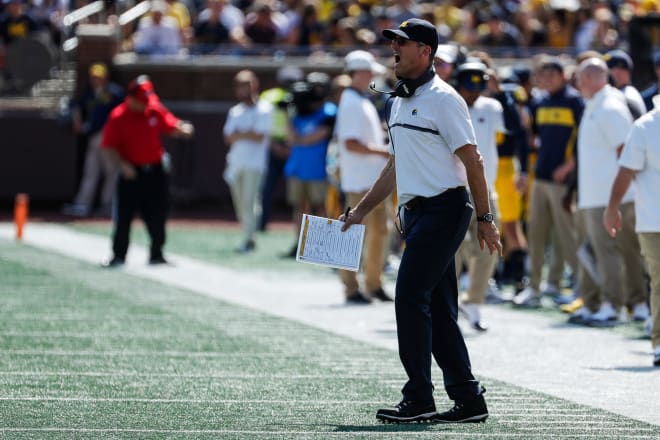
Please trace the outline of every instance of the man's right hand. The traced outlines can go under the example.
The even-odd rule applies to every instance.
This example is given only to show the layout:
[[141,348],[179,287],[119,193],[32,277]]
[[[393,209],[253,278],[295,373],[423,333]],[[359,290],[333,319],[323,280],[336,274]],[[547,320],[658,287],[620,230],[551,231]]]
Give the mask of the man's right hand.
[[121,161],[120,170],[123,177],[127,180],[132,180],[136,178],[137,172],[135,168],[131,163]]
[[339,220],[345,222],[341,229],[342,232],[346,231],[351,225],[356,224],[360,224],[364,216],[360,214],[357,209],[350,209],[347,215],[345,214],[340,215]]

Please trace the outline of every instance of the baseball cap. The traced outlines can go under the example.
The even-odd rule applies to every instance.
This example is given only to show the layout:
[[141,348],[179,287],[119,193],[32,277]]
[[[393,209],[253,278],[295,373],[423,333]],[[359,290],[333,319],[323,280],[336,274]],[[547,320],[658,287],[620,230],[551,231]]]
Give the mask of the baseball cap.
[[152,0],[150,6],[150,10],[153,12],[159,12],[163,14],[166,14],[168,10],[168,4],[163,0]]
[[467,62],[458,67],[456,75],[456,79],[458,86],[470,91],[481,91],[485,90],[489,78],[486,65],[480,62]]
[[385,73],[386,69],[384,66],[376,62],[372,54],[363,50],[356,50],[347,54],[344,60],[345,62],[345,71],[350,72],[358,70],[368,70],[375,74],[381,74]]
[[153,99],[157,98],[155,92],[153,84],[150,79],[147,75],[140,75],[135,79],[130,82],[127,90],[127,94],[144,103],[147,103]]
[[106,78],[108,73],[106,65],[103,63],[93,63],[89,68],[89,75],[93,77]]
[[633,70],[633,63],[631,57],[627,53],[622,50],[617,49],[608,52],[603,56],[603,60],[607,63],[608,68],[613,69],[611,68],[617,67],[629,70]]
[[458,52],[458,48],[456,46],[449,44],[442,44],[437,47],[434,57],[440,59],[446,63],[453,64],[456,60]]
[[539,66],[539,70],[546,70],[548,69],[557,71],[563,74],[564,70],[564,65],[560,58],[552,56],[549,56],[542,60]]
[[276,74],[277,82],[281,84],[286,84],[301,80],[304,76],[304,72],[299,67],[288,65],[289,66],[284,66],[279,69]]
[[437,30],[433,24],[425,20],[416,18],[412,18],[401,23],[398,29],[386,29],[382,31],[382,35],[386,38],[391,40],[398,36],[405,39],[422,43],[431,47],[433,53],[435,53],[437,49],[439,41]]

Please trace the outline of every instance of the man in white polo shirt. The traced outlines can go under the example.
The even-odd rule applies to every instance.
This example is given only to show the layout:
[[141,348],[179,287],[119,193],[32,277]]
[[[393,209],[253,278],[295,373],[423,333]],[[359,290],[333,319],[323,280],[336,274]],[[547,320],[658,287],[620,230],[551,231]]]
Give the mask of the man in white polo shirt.
[[593,248],[601,283],[596,287],[586,271],[582,271],[581,279],[585,305],[570,320],[598,326],[616,324],[621,307],[628,303],[636,308],[646,308],[646,299],[643,266],[639,245],[634,229],[635,220],[633,201],[634,195],[631,190],[624,195],[621,209],[623,213],[622,231],[614,240],[602,228],[603,213],[608,202],[610,189],[616,175],[618,154],[632,125],[632,117],[621,92],[608,85],[608,68],[604,61],[598,58],[589,58],[579,65],[577,74],[578,84],[581,93],[587,101],[578,131],[578,215],[582,215],[588,240]]
[[[490,211],[482,158],[476,146],[476,140],[466,104],[453,88],[436,76],[432,65],[438,42],[437,29],[426,20],[411,19],[401,23],[398,29],[385,29],[382,36],[392,40],[391,47],[394,53],[394,72],[400,80],[395,87],[388,124],[391,136],[390,157],[380,176],[365,196],[347,215],[339,218],[345,221],[344,230],[359,222],[396,187],[403,235],[406,245],[397,276],[395,306],[399,356],[409,379],[402,389],[403,398],[395,407],[379,409],[376,416],[379,421],[403,423],[427,421],[446,423],[483,422],[489,415],[483,395],[484,390],[472,374],[468,352],[456,321],[458,312],[458,290],[454,260],[455,254],[467,231],[472,211],[476,209],[479,222],[477,237],[482,246],[501,254],[500,236]],[[445,390],[455,404],[448,412],[436,413],[431,376],[432,355],[442,370]],[[469,182],[475,205],[473,209],[466,186]]]
[[[377,179],[389,158],[388,146],[384,143],[385,135],[375,106],[365,95],[374,76],[385,72],[385,67],[375,61],[371,53],[361,50],[349,52],[345,58],[345,70],[351,77],[351,86],[344,90],[339,101],[335,131],[339,144],[339,165],[341,189],[345,193],[347,206],[355,206],[362,198]],[[385,247],[388,235],[388,215],[385,201],[381,201],[363,220],[366,227],[365,241],[366,253],[364,265],[365,273],[365,292],[360,290],[356,272],[345,270],[339,271],[345,289],[346,301],[349,304],[367,304],[374,298],[384,301],[393,301],[383,290],[381,277],[383,268]]]
[[651,338],[654,351],[653,365],[660,367],[660,149],[657,144],[660,137],[660,95],[655,95],[654,100],[655,109],[642,116],[636,121],[625,143],[619,162],[619,169],[612,188],[608,206],[605,212],[603,221],[606,231],[613,237],[623,228],[622,214],[619,207],[633,179],[635,183],[635,198],[636,230],[640,241],[642,253],[648,266],[651,283]]

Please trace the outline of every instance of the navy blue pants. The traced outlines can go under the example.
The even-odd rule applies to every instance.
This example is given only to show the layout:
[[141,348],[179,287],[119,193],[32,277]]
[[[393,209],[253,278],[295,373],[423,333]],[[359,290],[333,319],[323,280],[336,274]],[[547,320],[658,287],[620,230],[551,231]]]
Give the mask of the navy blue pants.
[[402,207],[404,235],[406,245],[399,269],[396,285],[395,308],[400,359],[409,378],[402,390],[404,399],[419,401],[432,401],[431,354],[443,372],[445,389],[451,400],[464,401],[473,399],[481,392],[479,383],[472,374],[468,352],[461,332],[457,324],[458,304],[458,289],[454,262],[455,254],[466,233],[473,209],[467,191],[463,188],[449,190],[432,198],[423,199],[409,209]]
[[169,204],[169,181],[168,176],[159,163],[148,167],[137,167],[137,175],[135,179],[128,180],[121,176],[118,180],[116,204],[116,211],[114,215],[113,252],[115,257],[124,259],[128,250],[131,224],[135,214],[139,213],[145,224],[151,240],[150,258],[162,257],[162,249],[166,240],[165,226]]

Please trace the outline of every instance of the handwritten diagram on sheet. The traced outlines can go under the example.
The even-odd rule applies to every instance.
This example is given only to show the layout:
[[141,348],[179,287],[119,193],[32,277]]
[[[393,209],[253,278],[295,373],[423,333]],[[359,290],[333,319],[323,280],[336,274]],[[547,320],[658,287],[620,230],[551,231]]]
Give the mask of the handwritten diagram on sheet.
[[343,222],[336,220],[304,214],[302,220],[297,252],[297,261],[322,265],[330,267],[355,271],[359,270],[360,261],[365,230],[365,225],[352,225],[346,232],[340,232]]

